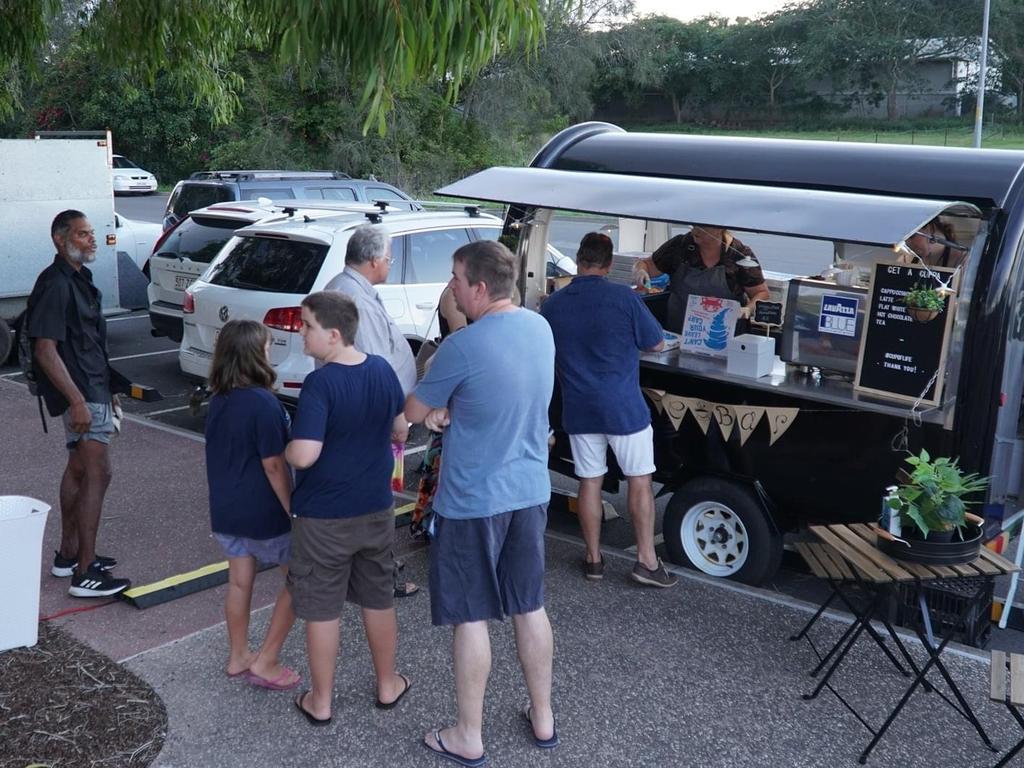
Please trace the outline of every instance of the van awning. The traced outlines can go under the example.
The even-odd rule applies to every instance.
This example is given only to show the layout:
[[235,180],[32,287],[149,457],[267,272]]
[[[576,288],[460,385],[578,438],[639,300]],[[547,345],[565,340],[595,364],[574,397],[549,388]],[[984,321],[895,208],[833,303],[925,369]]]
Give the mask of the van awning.
[[965,202],[835,192],[593,172],[564,171],[539,168],[492,167],[437,190],[442,195],[511,204],[689,224],[700,223],[748,231],[894,247],[937,215],[981,216],[978,208]]

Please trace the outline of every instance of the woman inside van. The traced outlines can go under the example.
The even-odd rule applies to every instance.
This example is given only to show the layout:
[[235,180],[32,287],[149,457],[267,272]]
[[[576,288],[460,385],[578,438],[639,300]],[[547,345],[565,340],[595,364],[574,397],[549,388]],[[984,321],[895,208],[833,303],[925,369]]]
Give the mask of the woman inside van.
[[671,238],[656,250],[651,257],[640,262],[653,278],[664,273],[670,276],[668,309],[665,326],[668,331],[681,332],[689,296],[696,295],[735,300],[743,307],[742,317],[751,317],[755,301],[770,299],[770,295],[760,266],[751,249],[732,236],[726,229],[707,225],[694,225],[689,233]]
[[916,255],[919,260],[929,266],[955,268],[961,265],[966,257],[968,249],[958,244],[955,239],[955,231],[950,224],[937,217],[929,222],[907,239],[907,245]]

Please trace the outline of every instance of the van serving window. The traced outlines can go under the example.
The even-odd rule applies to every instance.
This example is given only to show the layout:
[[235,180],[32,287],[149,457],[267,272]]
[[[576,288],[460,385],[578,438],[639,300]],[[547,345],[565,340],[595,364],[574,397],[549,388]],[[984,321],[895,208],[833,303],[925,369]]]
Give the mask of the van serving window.
[[742,230],[893,247],[938,215],[980,216],[980,210],[969,203],[740,184],[531,168],[493,167],[437,190],[437,194],[522,205],[681,223],[701,222]]

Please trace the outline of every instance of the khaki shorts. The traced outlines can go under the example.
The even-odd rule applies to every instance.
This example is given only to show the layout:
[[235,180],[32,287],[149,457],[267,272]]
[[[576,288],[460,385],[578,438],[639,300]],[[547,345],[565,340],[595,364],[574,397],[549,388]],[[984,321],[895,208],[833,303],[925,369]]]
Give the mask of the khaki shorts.
[[348,601],[363,608],[383,610],[394,606],[394,511],[390,509],[356,517],[335,519],[293,518],[291,552],[287,584],[292,596],[296,615],[306,621],[328,621],[340,618],[344,602]]

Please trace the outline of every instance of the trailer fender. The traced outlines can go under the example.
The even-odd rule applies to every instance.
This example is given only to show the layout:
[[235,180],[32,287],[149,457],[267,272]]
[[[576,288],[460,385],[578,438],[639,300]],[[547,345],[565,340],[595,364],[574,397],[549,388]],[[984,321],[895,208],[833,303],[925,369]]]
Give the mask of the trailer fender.
[[674,492],[665,511],[662,529],[668,557],[674,563],[694,568],[709,575],[756,585],[767,582],[778,569],[782,555],[782,536],[770,508],[770,501],[757,482],[715,475],[701,475],[684,482]]

